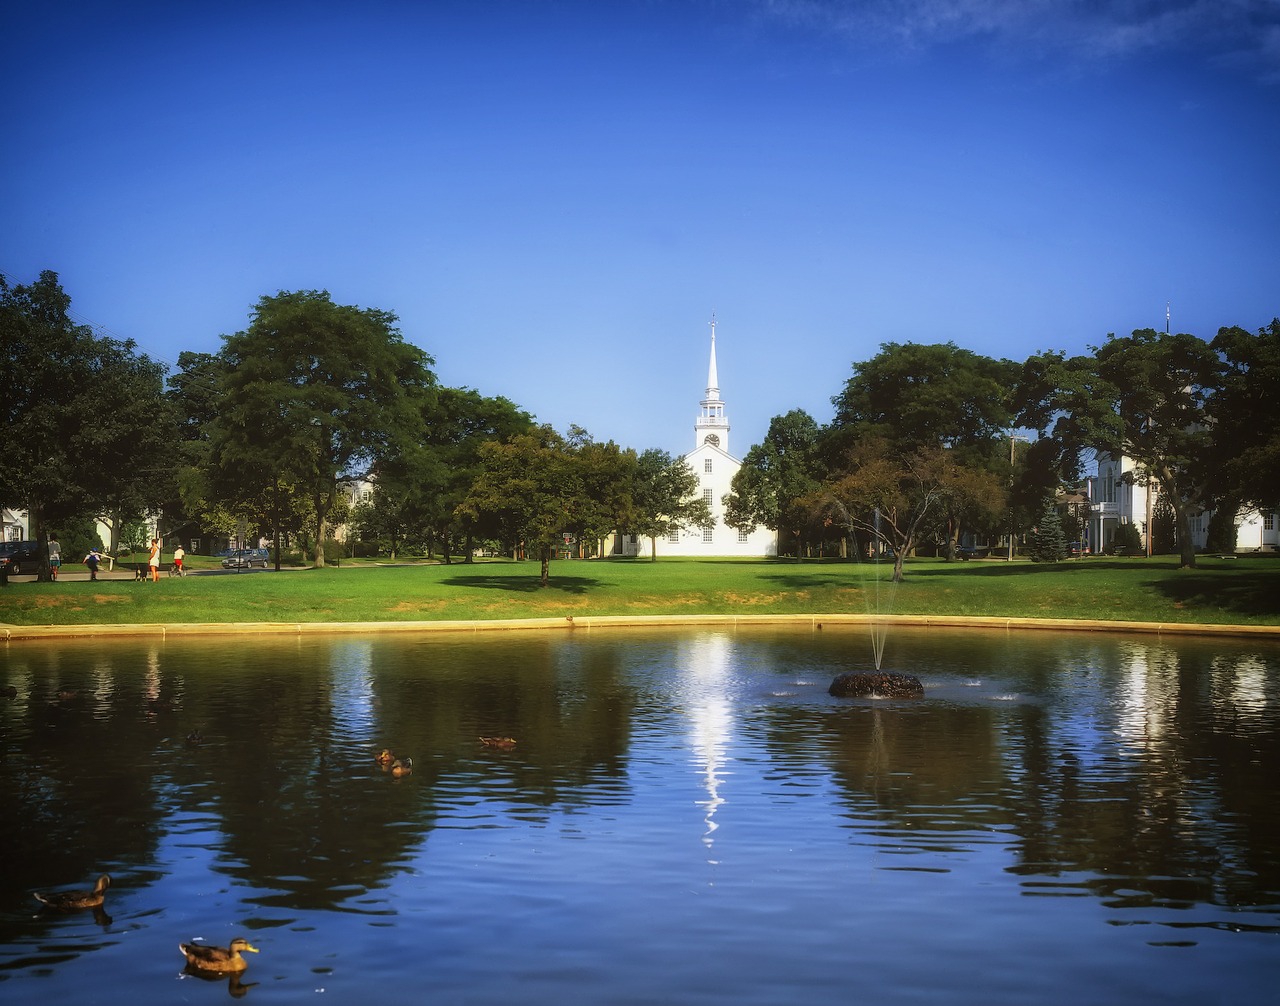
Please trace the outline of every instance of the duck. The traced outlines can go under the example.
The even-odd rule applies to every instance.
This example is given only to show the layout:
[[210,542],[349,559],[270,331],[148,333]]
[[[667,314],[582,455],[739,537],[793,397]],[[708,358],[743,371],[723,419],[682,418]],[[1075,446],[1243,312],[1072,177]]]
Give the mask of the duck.
[[189,733],[186,737],[186,744],[190,747],[197,747],[204,743],[204,736],[200,730],[196,729]]
[[393,777],[399,777],[412,773],[412,760],[407,757],[400,759],[396,759],[391,763],[390,772]]
[[392,752],[388,749],[383,749],[375,757],[376,763],[383,766],[391,765],[396,759]]
[[111,880],[109,875],[103,874],[97,880],[92,890],[85,890],[49,893],[35,892],[34,897],[48,907],[62,911],[71,911],[102,906],[106,889],[110,886]]
[[514,738],[508,737],[482,736],[478,738],[484,746],[504,750],[509,750],[515,747],[517,742]]
[[227,948],[216,947],[195,943],[185,943],[179,945],[180,950],[186,958],[189,965],[200,970],[208,972],[239,972],[248,967],[247,962],[239,955],[243,951],[258,953],[258,948],[254,947],[244,937],[235,937]]

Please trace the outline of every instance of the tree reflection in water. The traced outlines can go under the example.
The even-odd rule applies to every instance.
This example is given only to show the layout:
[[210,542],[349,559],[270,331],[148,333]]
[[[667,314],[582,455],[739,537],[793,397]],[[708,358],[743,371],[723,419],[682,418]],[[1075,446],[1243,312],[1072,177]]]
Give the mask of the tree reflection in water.
[[[618,982],[636,994],[679,998],[699,972],[698,943],[744,947],[741,957],[711,965],[723,988],[749,1003],[787,994],[761,971],[772,954],[797,963],[811,999],[837,1001],[848,992],[846,949],[861,925],[873,925],[933,962],[909,980],[948,989],[964,957],[938,950],[949,925],[1015,944],[1036,932],[1059,931],[1061,960],[1004,974],[1009,1000],[1039,994],[1046,973],[1112,948],[1100,983],[1139,971],[1155,990],[1188,991],[1178,967],[1145,965],[1117,933],[1133,925],[1153,930],[1138,946],[1197,947],[1194,965],[1242,993],[1278,976],[1274,954],[1246,938],[1280,933],[1280,646],[1251,641],[901,630],[890,637],[883,664],[924,681],[924,701],[834,700],[825,693],[834,675],[867,667],[865,629],[828,626],[821,633],[776,629],[215,641],[9,644],[0,681],[17,695],[0,703],[2,793],[0,899],[0,983],[40,980],[48,1002],[73,987],[83,957],[122,980],[138,974],[136,950],[200,932],[212,941],[242,927],[265,945],[254,982],[400,994],[429,958],[442,988],[469,989],[482,1002],[520,991],[537,974],[543,990],[607,1000]],[[34,911],[32,889],[64,886],[110,871],[113,917],[51,919]],[[413,759],[414,773],[395,780],[373,761],[383,747]],[[477,743],[477,736],[519,737],[519,745],[496,752]],[[144,981],[134,999],[161,1002],[173,991]],[[508,946],[510,973],[490,967],[494,939]],[[956,882],[967,892],[963,917],[946,900]],[[872,967],[882,982],[904,979],[888,961]],[[1082,921],[1063,898],[1096,908]],[[903,879],[867,887],[866,872]],[[665,964],[635,953],[638,940]],[[1237,938],[1206,945],[1212,931]]]

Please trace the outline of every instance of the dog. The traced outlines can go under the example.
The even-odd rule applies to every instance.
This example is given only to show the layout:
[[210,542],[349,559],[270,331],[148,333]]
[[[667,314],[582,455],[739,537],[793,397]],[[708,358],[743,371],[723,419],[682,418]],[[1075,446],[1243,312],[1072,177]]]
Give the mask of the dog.
[[148,567],[145,565],[140,563],[133,566],[135,575],[134,578],[135,582],[140,581],[146,581],[148,578]]

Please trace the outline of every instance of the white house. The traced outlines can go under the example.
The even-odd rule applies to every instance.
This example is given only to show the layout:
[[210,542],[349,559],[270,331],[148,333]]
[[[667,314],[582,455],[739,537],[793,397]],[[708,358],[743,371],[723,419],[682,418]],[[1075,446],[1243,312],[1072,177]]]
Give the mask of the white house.
[[1118,527],[1123,524],[1135,524],[1144,544],[1156,495],[1156,487],[1153,481],[1149,488],[1141,471],[1132,460],[1123,456],[1115,457],[1100,451],[1097,456],[1097,475],[1087,479],[1090,502],[1086,542],[1094,553],[1102,552],[1110,546]]
[[[1088,479],[1090,500],[1087,542],[1095,554],[1108,548],[1119,525],[1134,523],[1144,544],[1148,541],[1147,535],[1158,494],[1158,486],[1152,481],[1149,487],[1141,469],[1130,459],[1099,452],[1097,462],[1097,476]],[[1236,518],[1237,537],[1236,548],[1237,553],[1280,550],[1280,517],[1275,510],[1262,510],[1241,509]],[[1214,511],[1206,511],[1190,516],[1192,541],[1197,550],[1206,548],[1208,529]]]
[[[733,556],[755,558],[776,555],[776,533],[762,526],[750,531],[742,531],[725,525],[723,499],[730,491],[732,479],[741,466],[741,461],[730,452],[730,425],[719,392],[714,317],[711,323],[711,341],[707,385],[694,426],[695,447],[682,457],[693,469],[699,480],[701,493],[708,502],[715,520],[714,526],[708,529],[692,528],[676,532],[657,541],[658,556]],[[606,546],[607,554],[622,556],[650,556],[651,540],[639,536],[614,534]]]

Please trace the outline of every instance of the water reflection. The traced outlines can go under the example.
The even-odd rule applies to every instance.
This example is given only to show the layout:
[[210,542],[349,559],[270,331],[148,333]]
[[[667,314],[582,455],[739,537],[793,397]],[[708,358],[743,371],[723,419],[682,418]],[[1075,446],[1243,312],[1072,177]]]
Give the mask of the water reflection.
[[[1244,995],[1279,977],[1273,946],[1280,926],[1280,647],[1250,642],[904,631],[890,636],[884,669],[911,671],[927,685],[924,701],[834,700],[825,691],[834,675],[868,665],[865,637],[831,628],[818,632],[720,630],[494,637],[9,645],[0,666],[17,697],[0,700],[0,848],[0,983],[40,980],[45,1000],[74,1002],[81,958],[134,987],[141,1003],[171,1001],[178,941],[253,933],[263,952],[233,996],[267,983],[281,999],[325,989],[394,999],[415,989],[428,965],[444,1001],[561,998],[705,1001],[847,1000],[849,942],[870,931],[902,948],[915,967],[880,960],[859,965],[883,1002],[885,988],[947,989],[993,945],[1009,949],[1001,980],[984,1001],[1033,1000],[1053,970],[1089,966],[1103,976],[1084,999],[1121,1002],[1135,972],[1172,1002],[1199,990],[1188,970]],[[114,878],[102,916],[39,914],[32,890],[73,886],[106,871]],[[373,760],[383,747],[413,758],[414,774],[395,779]],[[1141,957],[1152,946],[1198,952],[1185,969]],[[505,750],[482,746],[479,736],[515,737]],[[791,984],[778,985],[777,960],[790,961]],[[138,956],[154,953],[166,967],[139,969]],[[724,948],[709,964],[700,947]]]

